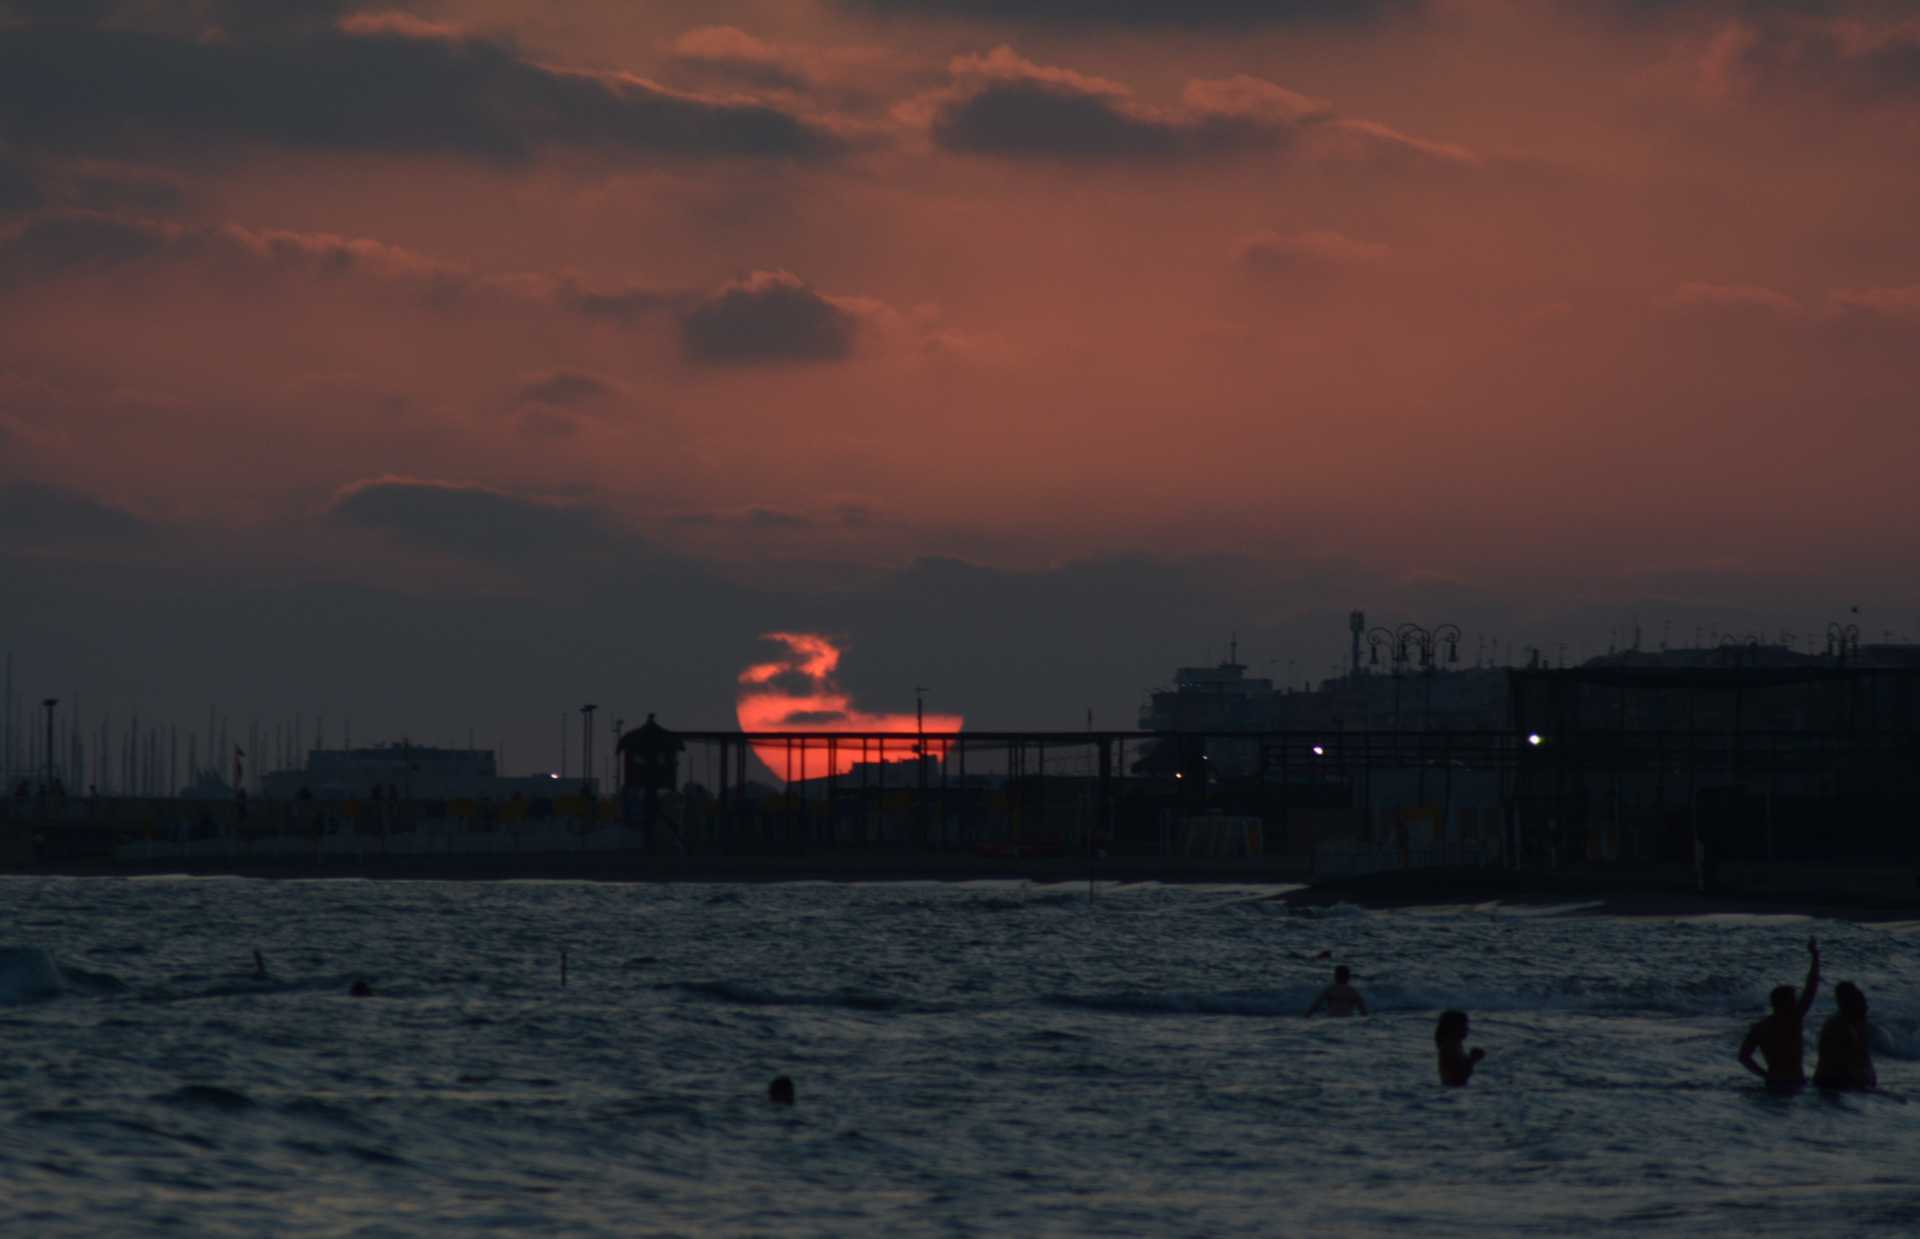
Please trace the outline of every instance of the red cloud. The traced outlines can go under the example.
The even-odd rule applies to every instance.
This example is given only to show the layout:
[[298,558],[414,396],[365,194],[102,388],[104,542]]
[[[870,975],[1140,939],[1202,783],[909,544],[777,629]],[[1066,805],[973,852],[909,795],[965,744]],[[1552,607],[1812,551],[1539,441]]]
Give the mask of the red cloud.
[[1801,309],[1800,303],[1790,296],[1773,289],[1760,286],[1718,284],[1702,282],[1688,282],[1680,285],[1671,296],[1671,303],[1679,307],[1731,310],[1762,310],[1784,315],[1797,315]]
[[[741,730],[815,733],[882,732],[911,737],[922,727],[914,713],[870,713],[856,708],[834,679],[842,651],[829,639],[819,634],[772,632],[762,638],[786,647],[781,657],[750,665],[740,673],[736,713]],[[754,745],[757,757],[779,778],[806,779],[850,772],[860,761],[912,762],[916,746],[911,743],[884,746],[839,745],[830,753],[824,744],[790,748],[785,741],[763,741]],[[959,714],[927,714],[923,729],[933,733],[957,732],[964,724]],[[924,745],[928,756],[944,758],[949,742],[928,738]]]

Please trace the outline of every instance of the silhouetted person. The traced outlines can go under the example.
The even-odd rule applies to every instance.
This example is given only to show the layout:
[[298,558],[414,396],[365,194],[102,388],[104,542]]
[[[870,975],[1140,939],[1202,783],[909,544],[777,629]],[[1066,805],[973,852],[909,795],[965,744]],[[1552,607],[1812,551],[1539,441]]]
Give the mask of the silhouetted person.
[[1356,1011],[1363,1016],[1369,1013],[1363,998],[1350,984],[1350,968],[1344,964],[1335,967],[1333,983],[1322,991],[1303,1015],[1310,1017],[1324,1006],[1330,1016],[1344,1018],[1352,1016]]
[[373,996],[373,991],[369,983],[363,979],[356,979],[349,988],[349,996],[360,998]]
[[783,1075],[775,1078],[770,1084],[768,1090],[768,1100],[772,1104],[792,1107],[795,1103],[795,1090],[793,1082],[789,1077]]
[[1469,1032],[1469,1018],[1465,1012],[1457,1010],[1446,1010],[1439,1016],[1434,1035],[1437,1051],[1439,1077],[1444,1086],[1463,1086],[1468,1084],[1476,1066],[1486,1055],[1485,1049],[1476,1048],[1468,1052],[1463,1044]]
[[266,980],[268,975],[263,956],[259,950],[255,948],[253,955],[255,966],[254,978],[258,980]]
[[[1808,941],[1810,965],[1803,990],[1797,998],[1790,985],[1777,986],[1770,993],[1771,1013],[1751,1027],[1739,1050],[1738,1060],[1748,1070],[1774,1088],[1793,1088],[1805,1083],[1803,1063],[1803,1022],[1814,1001],[1819,979],[1819,950],[1815,938]],[[1753,1060],[1756,1049],[1765,1060],[1764,1069]]]
[[1871,1056],[1867,1001],[1863,992],[1850,980],[1836,985],[1834,993],[1838,1010],[1826,1020],[1819,1037],[1814,1082],[1818,1088],[1841,1090],[1871,1090],[1877,1088],[1877,1074]]

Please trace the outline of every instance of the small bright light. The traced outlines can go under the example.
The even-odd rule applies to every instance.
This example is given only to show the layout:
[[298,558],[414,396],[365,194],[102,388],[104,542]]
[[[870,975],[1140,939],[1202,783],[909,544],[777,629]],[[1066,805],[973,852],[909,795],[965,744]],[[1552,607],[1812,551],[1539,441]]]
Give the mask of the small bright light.
[[1176,772],[1175,777],[1178,780],[1184,778],[1184,772]]
[[560,777],[557,773],[550,773],[549,778],[556,780]]
[[1543,739],[1539,733],[1530,733],[1527,738],[1527,742],[1532,746],[1537,747],[1543,743]]
[[1317,756],[1325,756],[1325,750],[1323,746],[1317,744],[1311,747],[1313,754]]

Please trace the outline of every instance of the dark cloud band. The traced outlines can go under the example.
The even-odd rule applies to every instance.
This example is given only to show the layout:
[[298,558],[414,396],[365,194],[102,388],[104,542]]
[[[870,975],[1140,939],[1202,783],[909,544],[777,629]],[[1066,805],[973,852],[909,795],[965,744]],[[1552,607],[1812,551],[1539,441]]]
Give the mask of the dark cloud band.
[[162,142],[270,143],[289,147],[446,154],[495,161],[522,161],[550,148],[582,147],[653,158],[828,158],[841,151],[841,141],[821,127],[772,106],[674,93],[634,78],[568,72],[533,63],[508,44],[481,39],[335,27],[250,39],[189,40],[149,31],[37,25],[0,30],[0,125],[20,142],[46,148],[120,149]]
[[385,533],[409,543],[433,549],[479,555],[537,554],[604,548],[616,540],[617,531],[610,520],[597,509],[517,496],[484,487],[408,478],[384,477],[360,481],[340,490],[327,512],[331,519],[343,524]]

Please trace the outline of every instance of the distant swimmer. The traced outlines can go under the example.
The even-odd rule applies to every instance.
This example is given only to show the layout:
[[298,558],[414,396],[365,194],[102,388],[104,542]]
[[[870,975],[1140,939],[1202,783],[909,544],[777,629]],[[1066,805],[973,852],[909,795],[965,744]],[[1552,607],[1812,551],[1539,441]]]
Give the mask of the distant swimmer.
[[1838,1011],[1827,1019],[1819,1036],[1814,1082],[1817,1087],[1831,1090],[1867,1091],[1877,1088],[1877,1074],[1871,1056],[1867,998],[1852,981],[1843,981],[1835,987],[1834,993]]
[[1334,982],[1322,991],[1303,1015],[1310,1017],[1323,1007],[1330,1016],[1346,1018],[1356,1013],[1366,1015],[1370,1013],[1362,996],[1350,983],[1351,972],[1347,965],[1339,965],[1334,969]]
[[1439,1077],[1442,1083],[1449,1086],[1463,1086],[1469,1083],[1475,1067],[1487,1054],[1481,1047],[1466,1051],[1464,1043],[1469,1033],[1469,1018],[1465,1012],[1457,1010],[1446,1010],[1439,1016],[1434,1035],[1437,1049]]
[[774,1079],[770,1084],[768,1090],[768,1101],[772,1104],[792,1107],[795,1103],[795,1086],[789,1077],[782,1075]]
[[[1792,986],[1776,986],[1770,993],[1771,1013],[1751,1026],[1738,1052],[1738,1059],[1745,1068],[1774,1088],[1791,1088],[1804,1084],[1803,1053],[1803,1022],[1814,1001],[1818,985],[1820,958],[1817,940],[1809,938],[1810,966],[1803,989],[1797,998]],[[1766,1060],[1764,1069],[1753,1060],[1756,1050]]]
[[258,980],[268,980],[268,974],[262,953],[258,949],[254,949],[253,958],[255,965],[254,977]]
[[373,991],[369,983],[363,979],[357,979],[350,985],[349,996],[360,998],[373,996]]

